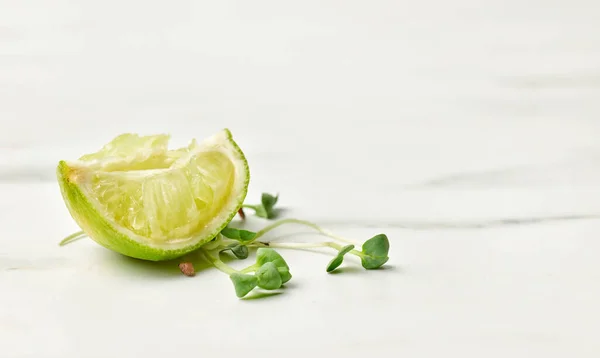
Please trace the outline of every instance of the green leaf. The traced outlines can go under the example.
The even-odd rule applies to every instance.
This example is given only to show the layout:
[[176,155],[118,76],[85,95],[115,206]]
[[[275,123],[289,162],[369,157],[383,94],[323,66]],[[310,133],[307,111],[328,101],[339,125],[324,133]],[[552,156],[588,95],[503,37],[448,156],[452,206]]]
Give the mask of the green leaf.
[[256,233],[251,231],[239,229],[231,228],[227,227],[221,231],[221,234],[226,237],[232,239],[242,242],[249,242],[253,240],[256,236]]
[[290,272],[289,273],[289,268],[279,267],[277,269],[280,275],[282,280],[282,284],[284,284],[290,280],[291,280],[292,276]]
[[286,262],[281,255],[274,250],[270,248],[259,248],[257,251],[256,260],[257,264],[261,266],[269,262],[274,263],[281,277],[283,283],[288,282],[292,277],[292,276],[289,270],[289,267]]
[[271,290],[277,289],[281,287],[282,283],[282,279],[277,267],[274,262],[267,262],[259,268],[256,272],[256,276],[258,279],[258,286],[264,289]]
[[220,251],[223,252],[228,250],[232,250],[231,251],[236,258],[241,259],[245,259],[248,257],[249,253],[247,246],[240,244],[232,244]]
[[244,259],[248,258],[249,254],[249,250],[248,250],[247,246],[243,245],[237,245],[232,248],[231,249],[232,253],[239,259]]
[[266,210],[262,205],[258,205],[254,207],[256,216],[264,218],[269,218],[269,215]]
[[267,193],[263,193],[261,197],[261,205],[245,205],[245,207],[252,208],[255,212],[256,216],[269,219],[276,217],[276,210],[274,209],[275,205],[278,201],[279,195],[274,196]]
[[326,269],[327,272],[331,272],[341,265],[343,262],[344,255],[346,254],[355,248],[355,246],[353,245],[349,245],[342,247],[336,256],[336,257],[331,260],[328,265]]
[[278,267],[284,267],[290,269],[286,262],[280,254],[271,248],[266,248],[262,247],[257,249],[256,262],[261,266],[268,262],[273,262]]
[[279,195],[274,196],[267,193],[263,193],[261,198],[261,202],[264,209],[268,218],[272,218],[276,216],[274,211],[274,207],[278,200]]
[[385,234],[379,234],[366,241],[362,246],[362,251],[361,260],[362,266],[366,269],[375,269],[380,267],[386,263],[389,259],[388,255],[389,251],[389,240]]
[[240,298],[245,296],[255,288],[258,284],[258,279],[256,276],[252,275],[238,273],[234,273],[229,276],[234,285],[236,296]]

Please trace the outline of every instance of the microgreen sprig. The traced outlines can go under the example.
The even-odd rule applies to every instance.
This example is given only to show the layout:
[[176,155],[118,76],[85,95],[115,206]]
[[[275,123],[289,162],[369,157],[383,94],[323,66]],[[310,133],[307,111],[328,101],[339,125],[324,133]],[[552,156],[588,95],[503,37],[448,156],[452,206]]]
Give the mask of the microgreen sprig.
[[[279,198],[278,194],[274,196],[267,193],[263,193],[261,197],[261,204],[254,205],[246,204],[243,205],[242,208],[248,208],[254,210],[256,216],[264,218],[271,219],[275,218],[278,214],[275,206]],[[241,214],[242,218],[246,218],[244,214]]]
[[[228,275],[234,286],[236,294],[240,298],[244,297],[257,288],[267,290],[273,290],[281,288],[292,278],[288,264],[275,249],[309,249],[328,248],[337,251],[336,256],[330,260],[326,267],[326,272],[333,272],[343,264],[345,256],[349,254],[358,257],[363,268],[369,270],[380,268],[389,260],[389,240],[385,234],[378,234],[366,241],[362,245],[333,233],[312,222],[291,218],[274,221],[257,232],[227,226],[214,241],[204,246],[202,250],[216,251],[218,254],[230,252],[238,259],[246,259],[248,249],[256,249],[256,263],[237,271],[209,253],[205,255],[213,265]],[[319,242],[269,242],[261,239],[268,233],[286,224],[300,225],[311,228],[331,240]]]
[[[292,278],[288,265],[281,255],[274,250],[269,248],[258,248],[256,256],[256,262],[242,270],[237,270],[222,261],[219,254],[227,250],[218,247],[211,250],[204,248],[200,250],[207,261],[221,271],[228,275],[234,286],[236,296],[240,298],[244,297],[257,287],[266,290],[275,290],[280,288]],[[232,250],[237,258],[242,259],[247,258],[247,255],[238,255]],[[237,245],[247,249],[245,245]],[[221,237],[220,241],[225,241]]]

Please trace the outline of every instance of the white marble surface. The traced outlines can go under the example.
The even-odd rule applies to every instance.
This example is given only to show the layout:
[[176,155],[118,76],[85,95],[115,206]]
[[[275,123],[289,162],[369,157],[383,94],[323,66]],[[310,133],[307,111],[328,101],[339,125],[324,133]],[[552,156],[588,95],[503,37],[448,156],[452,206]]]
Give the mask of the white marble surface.
[[[416,357],[599,357],[600,247],[600,36],[598,30],[600,4],[590,0],[558,1],[305,1],[296,3],[277,1],[162,2],[154,1],[0,1],[0,247],[0,357],[51,357],[278,356],[301,357],[306,355]],[[370,272],[348,269],[343,274],[329,275],[322,270],[329,256],[285,251],[295,275],[292,287],[284,294],[261,300],[237,300],[225,275],[204,270],[195,278],[181,277],[176,267],[133,262],[85,241],[60,249],[55,243],[76,228],[62,203],[54,177],[55,162],[94,150],[119,132],[171,133],[175,145],[208,135],[223,127],[230,127],[249,158],[252,174],[250,198],[257,198],[261,191],[280,191],[287,215],[315,220],[335,231],[360,239],[386,231],[392,244],[389,270]]]

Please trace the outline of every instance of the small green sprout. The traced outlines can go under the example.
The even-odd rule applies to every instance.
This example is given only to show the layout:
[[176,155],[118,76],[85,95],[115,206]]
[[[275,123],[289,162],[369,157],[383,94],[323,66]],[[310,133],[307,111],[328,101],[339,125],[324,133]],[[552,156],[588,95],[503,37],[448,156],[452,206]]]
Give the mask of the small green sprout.
[[261,202],[267,216],[265,217],[269,218],[273,218],[275,216],[274,207],[278,200],[279,196],[279,195],[274,196],[267,193],[263,193],[261,197]]
[[255,205],[244,204],[242,208],[249,208],[254,210],[256,216],[264,218],[271,219],[275,218],[277,215],[275,208],[274,208],[279,198],[279,195],[274,196],[267,193],[263,193],[261,197],[261,204]]
[[335,270],[337,268],[343,263],[344,255],[346,254],[355,248],[356,247],[352,244],[342,247],[342,248],[338,253],[335,258],[332,259],[329,263],[326,269],[327,272],[331,272]]
[[[291,277],[288,266],[284,259],[278,253],[271,249],[258,249],[257,258],[256,263],[242,270],[238,271],[221,260],[218,255],[213,255],[212,252],[217,251],[218,253],[232,249],[236,249],[240,246],[245,248],[244,254],[248,248],[244,245],[234,244],[238,246],[226,246],[222,248],[213,248],[209,250],[202,249],[200,250],[203,255],[211,264],[224,273],[228,274],[234,286],[237,298],[244,297],[257,287],[267,290],[274,290],[282,287],[283,283],[287,282]],[[223,240],[219,243],[225,245],[227,241]]]
[[380,267],[386,263],[389,259],[388,255],[389,249],[389,240],[385,234],[379,234],[366,241],[362,246],[362,251],[360,256],[362,265],[365,269],[376,269]]
[[287,263],[279,253],[274,250],[270,248],[259,248],[257,251],[257,264],[261,266],[265,265],[267,263],[271,262],[275,265],[281,277],[283,283],[288,282],[292,277]]

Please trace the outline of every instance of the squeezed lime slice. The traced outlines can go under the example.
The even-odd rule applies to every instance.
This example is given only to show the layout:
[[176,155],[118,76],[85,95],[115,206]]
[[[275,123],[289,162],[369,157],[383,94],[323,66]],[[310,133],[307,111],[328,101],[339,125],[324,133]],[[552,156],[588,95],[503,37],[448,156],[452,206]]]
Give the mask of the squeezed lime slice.
[[197,249],[215,237],[233,218],[242,205],[247,193],[250,175],[246,158],[229,131],[226,129],[198,143],[194,140],[186,147],[174,150],[168,150],[169,135],[141,136],[134,134],[124,134],[117,137],[97,152],[85,155],[74,161],[60,161],[57,168],[57,175],[62,195],[70,214],[86,235],[104,247],[130,257],[155,261],[173,259]]

